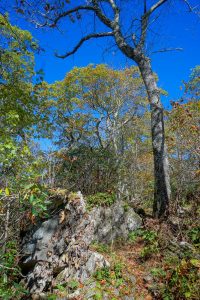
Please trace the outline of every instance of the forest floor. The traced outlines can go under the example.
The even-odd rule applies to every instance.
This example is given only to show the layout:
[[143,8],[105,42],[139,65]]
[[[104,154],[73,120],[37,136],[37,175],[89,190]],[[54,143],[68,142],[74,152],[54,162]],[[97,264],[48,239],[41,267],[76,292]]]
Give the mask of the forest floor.
[[[103,290],[107,291],[112,290],[118,281],[117,289],[122,290],[118,297],[111,295],[109,299],[115,300],[122,299],[126,293],[130,297],[126,299],[131,299],[129,290],[134,289],[134,300],[183,300],[187,299],[194,300],[200,299],[200,268],[199,245],[199,230],[196,223],[192,224],[187,224],[187,218],[183,219],[176,219],[176,221],[159,223],[159,222],[150,218],[144,219],[144,227],[130,234],[128,242],[124,242],[119,240],[116,244],[109,247],[105,245],[95,245],[97,251],[103,253],[109,261],[117,267],[113,267],[113,274],[115,271],[114,281],[110,280],[111,275],[102,272],[99,278],[99,282]],[[189,241],[188,235],[192,238]]]
[[159,267],[159,262],[153,257],[142,263],[141,262],[140,257],[140,253],[141,253],[144,246],[144,245],[140,243],[141,242],[137,243],[133,246],[127,245],[118,249],[117,254],[119,258],[123,261],[126,267],[129,274],[133,274],[135,278],[135,284],[136,288],[135,293],[135,298],[139,300],[141,299],[148,300],[149,300],[153,299],[150,293],[149,289],[149,285],[150,285],[149,281],[152,281],[152,277],[149,274],[149,270],[153,269],[154,268]]

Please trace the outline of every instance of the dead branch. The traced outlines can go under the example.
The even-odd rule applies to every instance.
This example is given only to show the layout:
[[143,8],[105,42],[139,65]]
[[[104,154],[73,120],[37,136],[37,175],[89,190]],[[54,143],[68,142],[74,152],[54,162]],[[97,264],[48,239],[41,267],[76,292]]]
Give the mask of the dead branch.
[[183,51],[183,48],[162,48],[164,49],[157,50],[152,52],[152,54],[165,52],[172,51]]
[[87,35],[81,39],[73,49],[73,50],[68,52],[63,55],[54,54],[58,57],[63,59],[70,56],[71,55],[72,55],[77,52],[77,50],[81,47],[84,42],[90,39],[95,38],[109,37],[114,35],[113,32],[105,32],[101,33],[95,33]]
[[69,16],[73,13],[83,10],[89,11],[88,10],[94,11],[95,10],[93,6],[84,5],[86,6],[81,5],[79,6],[78,6],[70,10],[64,11],[66,12],[61,13],[53,20],[53,24],[50,26],[56,25],[59,20],[67,16]]

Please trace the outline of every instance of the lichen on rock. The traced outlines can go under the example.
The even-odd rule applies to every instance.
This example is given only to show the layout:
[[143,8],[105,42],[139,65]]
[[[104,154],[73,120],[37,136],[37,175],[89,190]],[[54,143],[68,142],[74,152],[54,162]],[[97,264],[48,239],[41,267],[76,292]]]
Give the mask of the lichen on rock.
[[75,280],[81,283],[86,282],[96,270],[100,268],[109,267],[109,262],[105,259],[103,255],[91,250],[89,247],[93,241],[110,243],[117,238],[127,238],[129,232],[134,230],[141,226],[141,218],[130,208],[126,210],[123,201],[118,201],[108,208],[98,207],[93,208],[90,212],[86,212],[86,204],[81,193],[77,192],[69,195],[66,205],[52,217],[38,224],[33,226],[32,230],[27,233],[23,239],[21,244],[22,254],[21,266],[23,271],[26,276],[24,280],[26,286],[32,294],[37,295],[47,292],[49,290],[53,290],[56,285],[61,284]]

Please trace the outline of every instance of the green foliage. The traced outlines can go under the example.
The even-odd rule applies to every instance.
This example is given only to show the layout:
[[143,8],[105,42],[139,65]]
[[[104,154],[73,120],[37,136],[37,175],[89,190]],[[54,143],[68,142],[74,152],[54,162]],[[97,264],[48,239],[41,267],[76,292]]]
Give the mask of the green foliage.
[[199,145],[199,123],[200,103],[199,105],[200,85],[199,75],[200,69],[198,65],[192,72],[190,79],[188,82],[184,84],[185,88],[183,97],[178,102],[172,102],[173,109],[168,114],[168,119],[166,124],[167,132],[167,140],[171,163],[174,166],[171,177],[173,195],[179,199],[179,205],[183,205],[185,201],[189,200],[189,198],[199,198],[199,187],[198,183],[200,174],[199,167],[199,157],[198,153]]
[[[0,14],[0,162],[0,187],[1,191],[0,207],[3,213],[7,211],[5,200],[10,201],[10,215],[8,233],[2,235],[3,227],[0,233],[4,238],[3,243],[5,250],[0,251],[1,263],[0,298],[5,299],[21,299],[22,294],[26,293],[23,288],[18,282],[20,276],[20,271],[17,266],[18,258],[19,221],[21,217],[20,213],[24,214],[24,210],[32,211],[32,214],[36,216],[41,215],[46,211],[46,205],[45,201],[46,195],[39,182],[41,175],[41,157],[35,147],[33,140],[36,136],[36,130],[39,123],[42,123],[43,115],[39,113],[42,109],[43,105],[43,100],[38,92],[34,88],[40,84],[41,78],[36,78],[36,74],[34,68],[34,54],[38,49],[37,43],[33,39],[31,33],[11,24],[7,15]],[[3,218],[4,214],[2,213],[1,220],[2,225],[5,221]],[[29,182],[32,186],[26,187]],[[14,209],[18,211],[13,215]]]
[[[94,277],[96,280],[96,287],[95,289],[100,298],[98,299],[104,299],[106,293],[108,295],[109,299],[122,299],[126,294],[126,296],[131,294],[131,285],[129,280],[125,273],[126,273],[125,266],[122,262],[113,257],[112,263],[110,268],[107,267],[102,269],[97,270],[95,274],[94,273]],[[116,288],[119,292],[118,296],[115,294]]]
[[55,289],[61,292],[65,292],[66,290],[66,288],[67,284],[57,284],[55,287]]
[[124,265],[122,263],[118,262],[117,261],[114,265],[113,270],[115,274],[116,279],[118,279],[122,278],[122,270]]
[[67,286],[73,291],[77,289],[79,286],[79,282],[74,280],[73,280],[69,282]]
[[97,270],[94,276],[95,276],[95,277],[98,281],[102,280],[106,279],[104,280],[109,280],[111,276],[110,273],[110,269],[108,267],[104,267],[104,268]]
[[130,207],[131,206],[127,203],[126,202],[123,206],[125,212],[129,212],[128,211]]
[[1,76],[0,83],[0,111],[1,119],[0,134],[3,138],[10,137],[10,144],[13,137],[20,136],[21,138],[35,121],[35,116],[34,111],[37,106],[37,100],[32,96],[33,88],[32,80],[35,73],[34,70],[34,59],[32,43],[33,41],[32,37],[30,33],[10,24],[7,16],[0,15],[0,24],[1,44],[0,51],[1,57],[0,72]]
[[[144,124],[142,116],[146,113],[147,109],[146,95],[144,92],[144,87],[137,67],[133,67],[120,70],[115,70],[105,65],[90,65],[83,68],[75,68],[67,74],[63,81],[57,82],[50,86],[49,104],[52,117],[54,120],[53,129],[56,134],[56,143],[61,149],[57,154],[59,168],[57,169],[56,178],[58,183],[71,190],[71,186],[76,185],[85,194],[90,195],[99,192],[105,192],[109,189],[114,190],[118,190],[120,176],[122,183],[129,174],[127,171],[131,154],[130,150],[136,136],[138,143],[142,141],[144,134],[143,126]],[[130,173],[130,186],[132,181]],[[133,130],[136,125],[137,129]]]
[[6,181],[12,189],[17,187],[19,182],[17,178],[23,174],[29,176],[29,170],[27,170],[28,164],[30,167],[29,159],[33,156],[31,153],[31,138],[33,138],[37,125],[42,119],[38,112],[43,104],[34,92],[34,85],[33,83],[35,74],[34,67],[34,52],[37,46],[30,33],[15,26],[10,23],[8,17],[0,14],[0,33],[1,37],[0,56],[1,60],[0,67],[0,149],[0,157],[1,165],[0,167],[1,175],[0,179],[3,186]]
[[15,299],[21,299],[22,295],[27,295],[29,294],[27,290],[23,287],[23,285],[18,283],[18,279],[21,273],[20,274],[20,269],[17,264],[18,251],[18,247],[14,241],[10,242],[7,242],[6,246],[5,247],[6,251],[2,252],[3,249],[0,250],[0,263],[1,261],[0,268],[0,299],[10,300]]
[[141,258],[145,260],[152,256],[154,254],[158,253],[159,249],[158,244],[158,236],[156,232],[152,230],[149,230],[139,229],[129,233],[128,239],[130,243],[135,243],[139,236],[139,238],[141,238],[145,245],[142,249],[140,254]]
[[195,227],[191,229],[188,231],[188,236],[194,245],[199,246],[200,244],[200,227]]
[[129,242],[133,243],[137,240],[138,234],[138,232],[137,231],[133,231],[128,234],[128,238]]
[[176,267],[177,268],[170,269],[168,270],[166,275],[164,279],[166,282],[165,281],[165,286],[163,289],[161,286],[161,292],[164,300],[165,299],[169,299],[176,300],[180,299],[187,300],[187,299],[194,300],[198,298],[198,294],[200,296],[199,292],[199,288],[197,284],[198,280],[198,275],[199,261],[198,264],[192,263],[192,259],[187,261],[183,259],[180,262]]
[[41,185],[37,183],[32,183],[23,187],[22,192],[21,200],[23,204],[23,205],[27,206],[26,203],[27,201],[28,203],[28,207],[31,211],[32,215],[36,216],[35,217],[39,216],[41,217],[48,216],[47,212],[48,206],[50,203],[48,200],[48,193],[46,189]]
[[147,243],[153,243],[157,240],[158,236],[156,232],[152,230],[138,229],[134,231],[129,233],[129,237],[128,235],[129,241],[136,242],[134,241],[138,238],[136,237],[140,237]]
[[101,243],[93,242],[91,246],[92,249],[100,253],[110,253],[110,249],[111,250],[109,246],[106,244]]
[[1,274],[0,277],[0,299],[10,300],[15,299],[17,300],[22,298],[22,296],[27,295],[29,295],[29,293],[23,286],[23,285],[13,281],[11,285],[11,283],[8,283],[8,279],[4,273],[3,277]]
[[72,280],[68,282],[64,282],[60,284],[57,284],[54,288],[54,293],[50,294],[49,292],[47,300],[48,299],[53,300],[58,298],[59,296],[62,297],[67,297],[69,293],[70,294],[73,293],[78,288],[80,284],[79,282],[75,280]]
[[123,281],[123,279],[122,270],[124,266],[122,263],[118,262],[115,262],[111,268],[107,267],[105,267],[96,271],[96,272],[94,275],[95,279],[98,281],[104,281],[104,280],[109,284],[111,284],[111,281],[114,280],[116,285],[119,286],[120,281],[122,285]]
[[166,272],[161,268],[152,268],[150,271],[153,276],[156,277],[162,278],[166,276]]
[[103,149],[95,147],[94,148],[80,143],[81,144],[68,150],[65,148],[55,153],[56,175],[56,184],[71,191],[73,191],[75,187],[80,190],[86,195],[94,194],[100,192],[106,192],[106,190],[114,190],[116,181],[116,172],[115,159],[112,153],[109,149]]
[[146,260],[154,254],[158,253],[159,251],[158,247],[157,246],[157,242],[156,244],[154,243],[153,245],[149,245],[144,247],[141,251],[140,255],[142,259]]
[[110,206],[116,201],[116,197],[114,193],[98,193],[94,195],[90,195],[86,197],[87,203],[87,205],[89,209],[96,206]]
[[94,300],[103,300],[103,292],[98,290],[97,290],[95,295],[93,297]]
[[188,83],[185,83],[186,91],[196,101],[200,99],[200,66],[196,66],[192,71],[190,77],[190,79]]
[[151,230],[144,230],[141,234],[142,238],[148,243],[153,243],[157,240],[157,236],[158,237],[156,232]]

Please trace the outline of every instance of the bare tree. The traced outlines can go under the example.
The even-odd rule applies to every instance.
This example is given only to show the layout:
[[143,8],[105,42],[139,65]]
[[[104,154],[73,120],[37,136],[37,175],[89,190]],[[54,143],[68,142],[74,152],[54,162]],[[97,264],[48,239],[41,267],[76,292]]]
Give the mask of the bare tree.
[[[68,18],[73,22],[75,18],[80,19],[83,12],[87,12],[89,14],[93,13],[100,23],[103,23],[106,30],[102,32],[93,32],[82,37],[72,50],[57,56],[64,59],[77,52],[84,42],[94,38],[113,37],[117,46],[125,56],[132,60],[138,65],[147,91],[151,112],[151,126],[154,161],[155,186],[154,193],[154,207],[153,205],[154,216],[160,218],[167,217],[169,208],[169,204],[171,192],[170,185],[169,169],[165,139],[163,109],[160,98],[160,90],[157,84],[157,81],[152,69],[151,61],[146,52],[145,47],[149,30],[161,7],[170,2],[170,0],[162,0],[156,1],[152,4],[153,1],[139,0],[137,4],[134,0],[125,2],[121,0],[86,0],[79,1],[79,6],[73,3],[77,1],[63,1],[59,0],[49,1],[42,1],[42,10],[37,14],[38,18],[36,22],[34,13],[37,9],[31,11],[31,5],[28,0],[20,1],[29,12],[29,15],[38,27],[50,26],[51,27],[56,27],[61,19]],[[130,26],[128,31],[128,35],[124,33],[122,17],[120,8],[122,4],[127,6],[127,10],[131,11],[127,15],[127,20],[130,20]],[[188,0],[181,1],[188,7],[190,11],[194,9]],[[139,26],[139,30],[133,25],[136,21]],[[129,14],[134,14],[130,19]],[[149,2],[153,5],[148,6]],[[140,16],[138,21],[138,14]],[[19,12],[24,13],[24,11]]]

